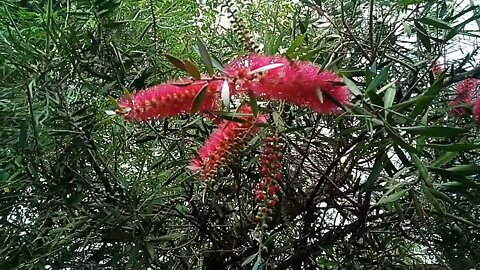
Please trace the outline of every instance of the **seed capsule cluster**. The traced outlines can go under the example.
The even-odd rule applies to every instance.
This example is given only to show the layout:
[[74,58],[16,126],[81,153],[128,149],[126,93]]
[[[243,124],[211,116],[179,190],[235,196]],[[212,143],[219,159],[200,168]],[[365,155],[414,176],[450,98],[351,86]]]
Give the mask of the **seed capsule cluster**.
[[281,168],[281,160],[283,156],[281,152],[282,146],[277,136],[263,138],[264,140],[265,148],[260,160],[260,173],[262,177],[261,182],[257,183],[254,190],[255,201],[258,205],[258,211],[256,217],[256,219],[264,224],[271,219],[270,215],[278,202],[278,195],[280,191],[280,182],[282,177],[280,172]]

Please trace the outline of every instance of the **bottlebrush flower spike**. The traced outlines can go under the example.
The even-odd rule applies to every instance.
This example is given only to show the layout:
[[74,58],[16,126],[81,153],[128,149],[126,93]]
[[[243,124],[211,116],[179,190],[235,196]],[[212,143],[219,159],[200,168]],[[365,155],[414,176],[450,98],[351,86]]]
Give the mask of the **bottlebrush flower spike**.
[[474,121],[477,121],[475,122],[480,123],[480,94],[478,95],[473,107],[473,111],[472,112]]
[[[321,113],[331,113],[339,110],[338,105],[331,99],[335,99],[338,103],[343,104],[349,99],[349,93],[341,78],[331,71],[321,71],[320,68],[311,63],[298,61],[290,61],[284,57],[278,56],[268,56],[253,54],[235,59],[226,65],[225,71],[228,76],[235,79],[236,87],[236,92],[252,92],[256,97],[274,100],[283,100],[295,105],[304,106]],[[258,69],[273,64],[283,64],[263,72],[251,73]]]
[[190,168],[194,171],[199,171],[201,180],[209,180],[213,178],[218,170],[234,158],[238,152],[242,150],[247,142],[257,133],[259,129],[256,124],[266,122],[266,116],[263,115],[253,116],[252,109],[248,106],[245,105],[239,108],[239,113],[245,115],[237,117],[245,122],[240,123],[232,121],[224,120],[198,151],[198,156],[192,160]]
[[451,115],[465,115],[467,112],[465,106],[471,105],[472,99],[472,92],[477,86],[480,80],[476,79],[465,79],[457,84],[456,88],[456,92],[450,104],[450,111],[449,111]]
[[131,97],[124,97],[118,102],[121,108],[120,112],[124,114],[125,119],[130,120],[144,121],[155,118],[161,118],[175,116],[190,112],[192,104],[197,94],[205,87],[207,87],[204,99],[199,110],[200,112],[215,111],[219,108],[217,101],[219,92],[223,81],[180,81],[153,86],[132,94]]

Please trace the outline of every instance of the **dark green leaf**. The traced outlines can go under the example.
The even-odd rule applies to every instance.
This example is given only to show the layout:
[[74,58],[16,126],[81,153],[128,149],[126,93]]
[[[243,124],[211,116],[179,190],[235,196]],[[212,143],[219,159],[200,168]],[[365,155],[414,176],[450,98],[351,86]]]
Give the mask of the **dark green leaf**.
[[166,54],[164,54],[164,55],[170,63],[172,63],[174,66],[183,71],[186,71],[185,64],[182,60],[179,59],[172,55]]
[[386,151],[382,150],[377,153],[375,161],[372,169],[364,185],[363,190],[367,190],[371,188],[377,180],[380,175],[381,171],[383,170],[385,158],[386,158]]
[[200,80],[201,76],[199,70],[197,66],[194,62],[188,60],[184,60],[185,70],[193,77],[198,80],[199,78]]
[[431,50],[431,45],[430,38],[426,29],[416,20],[415,19],[414,23],[416,30],[418,39],[419,39],[422,44],[426,49],[429,53]]
[[212,60],[209,53],[204,44],[204,43],[200,37],[197,37],[196,40],[196,44],[202,61],[209,74],[212,75],[214,74],[213,65]]
[[444,151],[455,152],[467,151],[471,150],[480,149],[480,144],[466,143],[443,144],[435,144],[431,143],[429,144],[424,144],[425,147],[436,149]]
[[452,29],[447,22],[441,20],[436,18],[426,17],[422,18],[420,18],[419,21],[423,23],[437,28],[449,30]]
[[208,84],[205,84],[197,94],[194,99],[192,103],[190,114],[190,116],[192,116],[199,111],[203,103],[203,102],[208,90]]
[[415,127],[410,127],[398,128],[400,129],[414,135],[421,135],[429,137],[449,137],[454,136],[468,132],[468,130],[460,128],[449,127],[437,126],[413,126]]

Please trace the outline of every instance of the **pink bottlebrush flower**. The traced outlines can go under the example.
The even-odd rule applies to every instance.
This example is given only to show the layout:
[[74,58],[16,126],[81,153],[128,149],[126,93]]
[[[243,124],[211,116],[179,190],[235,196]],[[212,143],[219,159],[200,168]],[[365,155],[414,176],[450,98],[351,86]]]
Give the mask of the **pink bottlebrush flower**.
[[435,62],[435,63],[432,68],[432,72],[435,78],[438,78],[443,71],[442,65],[438,62]]
[[473,106],[473,110],[472,112],[474,121],[477,121],[475,122],[480,123],[480,95],[478,95],[475,102]]
[[[271,56],[257,55],[253,54],[235,59],[225,66],[225,71],[228,76],[235,79],[236,85],[235,91],[244,92],[252,92],[256,97],[274,100],[283,100],[295,105],[307,107],[320,113],[330,113],[340,110],[336,103],[331,101],[334,99],[340,104],[344,104],[349,98],[349,93],[341,78],[331,71],[320,71],[320,68],[311,63],[299,61],[290,61],[284,57],[280,56]],[[283,65],[265,71],[252,74],[252,71],[272,64],[281,64]]]
[[201,112],[214,111],[218,110],[218,94],[221,88],[222,81],[212,81],[208,82],[204,81],[177,81],[171,83],[156,85],[134,93],[129,97],[124,97],[119,101],[119,105],[122,109],[125,119],[130,120],[144,121],[148,119],[169,117],[187,113],[191,110],[192,103],[196,96],[203,88],[206,84],[207,90],[203,102],[199,110]]
[[224,120],[203,145],[198,152],[198,156],[191,161],[191,169],[194,171],[200,171],[200,179],[207,180],[213,178],[218,169],[230,161],[238,152],[242,150],[246,143],[257,133],[259,129],[256,125],[258,123],[266,123],[266,115],[253,116],[251,107],[243,106],[239,109],[239,113],[244,114],[250,114],[237,117],[243,121],[242,123],[232,121]]
[[465,79],[457,84],[456,88],[456,92],[450,104],[450,109],[449,113],[452,115],[464,115],[468,112],[465,107],[470,105],[472,101],[472,92],[477,86],[480,80],[476,79]]

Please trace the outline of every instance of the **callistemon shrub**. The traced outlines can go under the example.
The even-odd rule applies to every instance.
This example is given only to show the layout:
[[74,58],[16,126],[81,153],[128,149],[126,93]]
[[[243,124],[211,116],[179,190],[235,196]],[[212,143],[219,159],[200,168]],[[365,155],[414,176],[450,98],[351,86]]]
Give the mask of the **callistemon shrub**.
[[[230,100],[230,95],[244,97],[248,95],[268,101],[282,101],[295,105],[305,107],[322,114],[329,114],[338,112],[341,106],[346,103],[349,97],[348,90],[340,77],[331,71],[323,70],[311,63],[302,61],[292,61],[282,56],[270,56],[251,54],[231,60],[226,66],[224,76],[204,77],[200,79],[183,79],[172,82],[150,87],[127,96],[120,99],[117,112],[129,121],[142,121],[177,116],[195,111],[205,116],[220,113],[222,101]],[[266,114],[254,114],[251,107],[244,104],[238,110],[237,121],[223,120],[216,129],[200,148],[191,162],[190,167],[203,180],[210,180],[214,179],[218,171],[233,159],[260,130],[259,124],[264,124],[267,120]],[[259,188],[256,201],[271,209],[278,202],[275,196],[278,191],[279,163],[264,157],[262,162],[271,161],[268,166],[275,166],[269,169],[269,175],[264,175],[263,187],[268,188],[262,191],[265,196],[265,200],[261,199]],[[270,141],[266,145],[266,151],[277,151]],[[194,103],[196,108],[192,110]],[[262,170],[268,168],[264,166]]]

